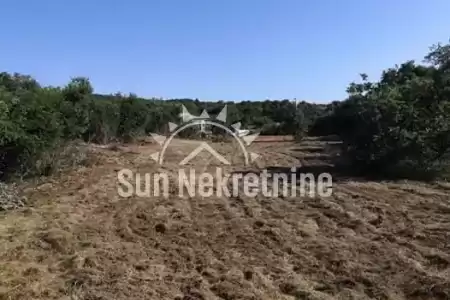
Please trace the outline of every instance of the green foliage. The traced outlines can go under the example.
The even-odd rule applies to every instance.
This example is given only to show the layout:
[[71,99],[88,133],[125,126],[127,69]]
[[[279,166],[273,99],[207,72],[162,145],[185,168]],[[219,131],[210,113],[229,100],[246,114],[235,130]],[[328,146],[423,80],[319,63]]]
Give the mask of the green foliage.
[[62,119],[64,126],[64,138],[73,139],[81,138],[89,128],[89,122],[90,114],[89,108],[93,89],[88,79],[80,77],[76,77],[71,80],[68,85],[63,88],[61,92],[62,94],[62,99],[60,108],[60,112],[62,115]]
[[89,101],[89,123],[87,131],[84,134],[84,139],[87,141],[96,143],[105,144],[112,141],[117,138],[118,134],[118,129],[120,121],[121,112],[120,111],[120,105],[119,101]]
[[[357,169],[367,173],[397,175],[401,173],[434,175],[440,173],[450,159],[450,121],[450,45],[435,45],[431,49],[422,65],[409,61],[384,71],[379,82],[369,82],[366,74],[361,74],[362,83],[350,83],[348,100],[322,105],[286,100],[276,101],[202,102],[197,99],[143,99],[133,95],[97,95],[87,77],[75,77],[63,88],[42,87],[32,77],[19,74],[0,73],[0,179],[11,173],[23,175],[48,174],[48,162],[57,157],[55,153],[70,141],[81,139],[88,142],[105,143],[117,140],[126,142],[150,132],[168,133],[168,122],[181,123],[179,115],[182,104],[193,114],[198,115],[205,109],[213,118],[227,104],[228,126],[239,121],[243,128],[256,130],[268,135],[294,135],[298,141],[308,134],[321,135],[337,134],[343,142],[343,156]],[[183,132],[188,138],[196,132]]]
[[42,89],[33,87],[27,91],[20,83],[15,85],[10,83],[18,78],[14,76],[2,82],[7,82],[8,86],[0,86],[0,177],[3,177],[7,171],[13,170],[25,174],[27,170],[25,166],[29,164],[31,160],[47,149],[53,147],[57,142],[61,134],[60,118],[57,112],[58,99],[55,96],[55,91],[48,88]]
[[136,96],[131,95],[121,100],[119,105],[120,117],[117,135],[127,141],[131,140],[135,137],[145,134],[145,130],[149,119],[149,112],[147,106],[142,102],[138,100]]
[[343,142],[343,150],[346,158],[352,163],[353,167],[365,173],[404,177],[431,178],[435,177],[448,167],[450,140],[450,81],[450,46],[434,46],[426,59],[427,65],[419,65],[409,61],[384,71],[379,82],[369,82],[363,73],[361,84],[351,83],[348,89],[349,98],[340,104],[332,106],[328,115],[319,119],[311,128],[311,133],[338,134]]
[[[132,95],[98,95],[93,93],[93,87],[87,78],[75,77],[63,88],[41,87],[33,77],[17,74],[0,73],[0,179],[10,174],[29,175],[46,175],[54,169],[52,161],[57,155],[58,149],[63,149],[68,142],[79,139],[89,142],[106,143],[117,140],[126,142],[150,132],[168,133],[168,122],[180,123],[179,113],[183,104],[192,114],[199,115],[204,109],[212,116],[217,115],[226,104],[228,108],[228,125],[241,121],[243,128],[261,129],[263,134],[295,134],[298,129],[295,104],[290,101],[273,101],[255,102],[245,101],[240,103],[228,102],[201,102],[197,99],[148,100]],[[302,102],[300,106],[309,112],[304,118],[314,119],[322,107]],[[195,135],[194,129],[182,133],[187,137]]]

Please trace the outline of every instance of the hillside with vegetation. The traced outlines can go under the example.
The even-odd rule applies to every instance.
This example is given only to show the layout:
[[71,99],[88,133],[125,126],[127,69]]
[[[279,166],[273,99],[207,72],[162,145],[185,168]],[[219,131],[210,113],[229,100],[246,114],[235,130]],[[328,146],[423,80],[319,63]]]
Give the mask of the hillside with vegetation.
[[[0,245],[0,299],[76,300],[139,299],[190,300],[332,300],[336,299],[387,300],[450,300],[450,185],[448,181],[450,156],[450,45],[437,45],[432,48],[422,64],[409,61],[385,70],[378,81],[371,81],[362,73],[362,82],[348,85],[349,98],[323,105],[283,100],[278,101],[206,102],[193,99],[143,99],[133,95],[97,95],[87,78],[76,77],[63,87],[42,86],[33,77],[17,74],[0,73]],[[266,138],[249,145],[247,149],[259,157],[246,166],[234,142],[221,139],[208,141],[212,149],[224,157],[229,164],[218,164],[216,156],[203,151],[184,167],[214,175],[218,168],[225,174],[286,174],[285,187],[297,194],[247,195],[244,181],[236,181],[237,195],[182,195],[180,185],[170,183],[167,197],[146,194],[127,197],[118,194],[118,174],[125,169],[144,174],[162,173],[176,179],[182,161],[205,143],[190,136],[173,138],[162,166],[150,157],[161,149],[160,144],[147,138],[150,132],[168,133],[167,123],[178,121],[181,104],[198,116],[204,109],[214,116],[227,104],[229,124],[240,121],[243,128],[259,129]],[[293,166],[298,173],[316,176],[325,173],[332,175],[332,195],[307,195],[314,183],[299,187],[291,176]],[[274,136],[294,136],[296,140],[274,140]],[[281,191],[275,181],[268,186]]]
[[254,128],[268,135],[295,135],[301,138],[309,131],[309,135],[338,135],[343,142],[343,156],[353,169],[363,173],[402,176],[412,173],[431,178],[443,173],[448,166],[450,129],[450,45],[435,45],[426,57],[423,65],[409,61],[384,71],[379,82],[370,82],[363,73],[361,83],[351,83],[348,89],[349,99],[324,105],[284,100],[277,101],[207,102],[191,99],[174,99],[170,100],[142,99],[133,94],[97,95],[88,79],[81,77],[74,78],[64,87],[41,86],[33,77],[17,74],[0,73],[0,178],[5,178],[8,174],[31,175],[44,175],[50,173],[53,154],[70,141],[77,140],[105,144],[115,141],[129,141],[152,132],[167,132],[166,123],[177,120],[182,103],[190,111],[198,114],[205,109],[212,115],[217,114],[226,103],[230,124],[239,121],[244,128]]
[[89,80],[83,77],[74,78],[64,87],[41,86],[33,77],[19,74],[0,73],[0,178],[5,178],[7,174],[46,175],[51,167],[52,159],[46,156],[52,156],[54,151],[60,151],[61,147],[70,141],[77,140],[93,143],[107,144],[115,141],[128,142],[152,132],[163,133],[167,132],[167,123],[178,121],[182,104],[191,112],[198,115],[205,109],[212,115],[218,114],[225,104],[228,109],[228,121],[233,122],[241,122],[243,128],[255,128],[263,134],[274,135],[294,135],[297,127],[297,112],[302,111],[305,116],[302,122],[304,128],[313,122],[325,110],[325,105],[318,105],[305,102],[296,103],[288,100],[255,102],[245,101],[237,103],[231,102],[203,102],[192,99],[180,99],[164,100],[139,98],[133,94],[98,95],[93,93],[93,88]]

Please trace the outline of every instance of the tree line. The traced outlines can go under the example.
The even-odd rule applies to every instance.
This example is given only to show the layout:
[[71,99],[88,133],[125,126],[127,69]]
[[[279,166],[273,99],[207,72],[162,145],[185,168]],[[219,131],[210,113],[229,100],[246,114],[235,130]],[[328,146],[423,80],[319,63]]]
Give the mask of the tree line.
[[[295,134],[296,122],[296,111],[301,110],[305,112],[304,124],[311,123],[319,116],[326,106],[311,104],[304,101],[297,104],[289,100],[252,102],[253,101],[233,102],[204,102],[197,99],[177,99],[165,100],[140,98],[133,94],[100,95],[95,93],[89,79],[82,77],[73,78],[67,85],[62,87],[42,86],[31,76],[19,74],[0,73],[0,178],[4,178],[9,174],[20,174],[39,175],[47,171],[40,158],[60,147],[69,141],[80,140],[88,142],[105,144],[115,141],[129,142],[138,137],[154,132],[167,133],[167,122],[181,123],[179,116],[183,104],[192,114],[199,115],[204,109],[212,116],[217,115],[225,105],[227,105],[229,125],[236,122],[241,122],[243,128],[255,128],[263,134],[278,135],[286,135]],[[37,161],[41,166],[36,169]]]
[[297,103],[289,100],[227,102],[223,101],[206,102],[195,99],[174,99],[168,100],[144,99],[132,94],[99,95],[94,93],[93,87],[87,78],[76,77],[63,87],[42,86],[31,76],[19,74],[0,73],[0,180],[12,174],[40,175],[47,172],[41,158],[69,141],[78,140],[104,144],[114,141],[129,141],[152,132],[166,133],[168,122],[180,122],[179,116],[182,104],[192,113],[198,115],[205,109],[213,117],[227,104],[229,123],[241,122],[243,128],[257,129],[261,134],[274,135],[294,135],[299,139],[306,135],[337,135],[342,141],[342,157],[355,169],[363,173],[402,176],[406,174],[427,174],[430,178],[448,171],[450,133],[450,44],[432,46],[422,65],[409,61],[384,71],[379,81],[371,82],[363,73],[361,83],[351,83],[348,88],[348,99],[327,104],[314,104],[303,101]]
[[419,179],[432,178],[439,176],[449,176],[450,146],[450,44],[438,44],[431,47],[423,62],[419,65],[413,61],[408,61],[383,71],[379,81],[370,82],[366,74],[361,74],[361,83],[350,83],[347,91],[350,96],[345,101],[332,103],[327,108],[327,113],[316,120],[309,130],[310,134],[321,135],[334,134],[339,136],[342,141],[342,154],[354,170],[366,174],[394,177],[411,177]]

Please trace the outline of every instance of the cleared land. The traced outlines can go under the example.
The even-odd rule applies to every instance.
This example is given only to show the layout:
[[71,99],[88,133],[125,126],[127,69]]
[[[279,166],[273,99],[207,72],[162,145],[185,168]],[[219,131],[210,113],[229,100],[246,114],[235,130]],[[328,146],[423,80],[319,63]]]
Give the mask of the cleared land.
[[287,136],[274,136],[260,135],[262,136],[258,136],[258,138],[254,141],[257,142],[278,142],[293,141],[293,136],[285,135]]
[[[415,182],[376,182],[335,176],[333,195],[327,198],[287,197],[274,198],[224,197],[199,198],[179,197],[177,185],[171,186],[171,198],[119,198],[117,191],[117,172],[123,168],[144,172],[165,171],[175,176],[179,161],[196,147],[195,141],[175,141],[168,151],[166,163],[161,168],[149,156],[160,148],[155,144],[114,149],[92,148],[94,164],[49,179],[37,186],[30,184],[23,187],[32,207],[0,214],[0,299],[260,299],[450,299],[450,185],[443,183],[427,184]],[[303,165],[309,171],[329,169],[325,163],[328,153],[323,142],[311,140],[299,145],[287,142],[253,144],[250,149],[261,156],[250,168],[242,169],[242,156],[236,146],[230,143],[214,144],[215,149],[231,160],[233,165],[226,167],[227,172],[281,168]],[[220,164],[206,154],[196,159],[191,166],[199,170],[211,170]]]

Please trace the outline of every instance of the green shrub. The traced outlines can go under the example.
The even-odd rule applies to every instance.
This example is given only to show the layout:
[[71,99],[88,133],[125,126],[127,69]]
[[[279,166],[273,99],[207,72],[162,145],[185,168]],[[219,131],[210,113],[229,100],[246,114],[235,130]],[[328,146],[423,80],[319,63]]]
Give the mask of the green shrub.
[[61,91],[62,97],[60,108],[61,115],[64,128],[64,137],[67,139],[76,139],[81,138],[86,135],[86,133],[89,129],[89,123],[90,103],[93,89],[88,79],[81,77],[75,77]]
[[149,121],[149,112],[147,106],[134,95],[129,96],[120,101],[119,108],[120,112],[119,123],[117,134],[119,137],[125,141],[132,141],[136,137],[145,134],[148,121]]
[[316,131],[321,131],[326,134],[338,134],[343,142],[343,155],[351,162],[354,169],[369,174],[376,174],[386,176],[424,178],[430,179],[442,174],[448,166],[448,159],[450,143],[450,91],[450,63],[445,62],[444,58],[449,59],[449,47],[437,46],[427,58],[429,65],[418,65],[411,61],[385,71],[380,81],[374,83],[367,81],[367,77],[363,75],[363,82],[359,84],[354,83],[350,85],[348,91],[350,95],[348,99],[335,107],[329,116],[321,118],[312,128]]
[[4,87],[0,87],[0,106],[1,110],[0,117],[0,177],[4,177],[8,172],[12,171],[27,174],[29,165],[45,151],[53,147],[58,143],[61,136],[60,116],[57,109],[58,100],[55,97],[55,91],[50,89],[27,90],[19,89],[15,91],[7,92]]
[[87,130],[84,135],[84,139],[87,141],[92,142],[103,144],[106,144],[116,139],[120,122],[120,109],[119,102],[103,101],[94,100],[90,102],[89,109],[89,125]]

